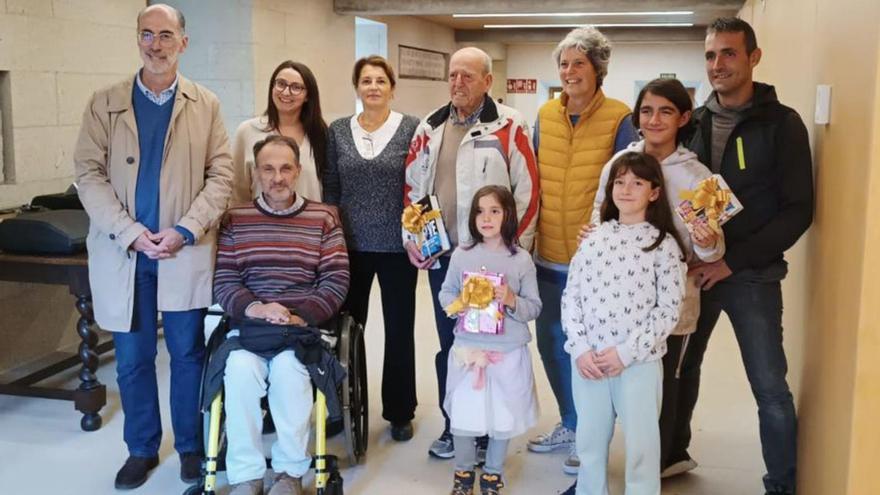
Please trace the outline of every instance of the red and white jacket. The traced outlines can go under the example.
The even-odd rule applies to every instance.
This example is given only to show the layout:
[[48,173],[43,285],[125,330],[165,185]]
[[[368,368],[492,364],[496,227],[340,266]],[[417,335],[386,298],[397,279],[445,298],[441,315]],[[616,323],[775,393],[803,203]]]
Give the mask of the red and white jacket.
[[[533,241],[539,203],[539,185],[537,164],[528,131],[528,124],[517,110],[494,102],[487,94],[478,120],[462,140],[457,156],[457,228],[460,244],[464,245],[472,242],[468,227],[469,210],[473,196],[479,188],[488,185],[498,185],[506,187],[512,191],[516,204],[519,223],[518,236],[520,245],[525,249],[529,250]],[[435,111],[421,122],[412,139],[405,166],[404,206],[417,201],[426,195],[434,193],[435,172],[445,125],[449,123],[451,105],[447,104]],[[402,229],[404,243],[414,239],[407,231]]]

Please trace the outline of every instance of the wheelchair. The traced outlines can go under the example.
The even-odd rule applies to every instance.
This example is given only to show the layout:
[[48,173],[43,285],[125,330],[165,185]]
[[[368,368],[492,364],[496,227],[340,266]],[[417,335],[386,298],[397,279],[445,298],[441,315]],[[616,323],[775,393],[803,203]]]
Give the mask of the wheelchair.
[[[351,465],[358,465],[365,457],[369,433],[367,374],[363,325],[358,324],[349,314],[343,312],[324,324],[319,325],[322,344],[333,353],[347,374],[337,390],[342,409],[342,430],[347,457]],[[210,401],[210,408],[202,414],[205,455],[201,481],[185,490],[184,495],[216,495],[216,473],[225,470],[226,441],[224,427],[223,390]],[[342,482],[336,456],[326,454],[326,404],[324,394],[317,390],[313,414],[315,419],[315,451],[313,457],[317,495],[342,495]],[[205,403],[205,374],[211,357],[225,340],[227,333],[231,330],[229,317],[212,307],[208,316],[221,319],[211,334],[206,345],[205,369],[202,378],[201,403]]]

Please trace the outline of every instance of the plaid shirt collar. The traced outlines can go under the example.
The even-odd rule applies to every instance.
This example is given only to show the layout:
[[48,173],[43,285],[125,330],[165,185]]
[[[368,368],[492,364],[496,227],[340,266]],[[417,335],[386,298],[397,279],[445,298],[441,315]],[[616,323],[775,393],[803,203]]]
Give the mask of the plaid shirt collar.
[[175,78],[174,83],[166,89],[162,91],[157,95],[148,88],[146,87],[141,78],[141,72],[137,71],[136,82],[139,89],[150,101],[160,106],[164,104],[174,96],[179,80],[179,73]]
[[455,107],[450,102],[450,120],[453,125],[471,127],[478,121],[484,106],[485,100],[483,100],[477,109],[472,113],[463,119],[460,118]]

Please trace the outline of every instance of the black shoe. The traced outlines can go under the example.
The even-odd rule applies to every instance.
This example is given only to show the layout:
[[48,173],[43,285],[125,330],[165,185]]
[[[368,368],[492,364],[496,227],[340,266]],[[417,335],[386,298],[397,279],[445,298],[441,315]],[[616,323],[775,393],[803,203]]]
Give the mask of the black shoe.
[[401,423],[391,422],[391,437],[396,441],[400,442],[404,442],[409,440],[413,437],[414,431],[413,426],[411,421],[407,421]]
[[183,482],[187,484],[194,484],[200,482],[202,477],[201,469],[202,461],[202,455],[195,453],[180,454],[180,477]]
[[157,456],[151,457],[145,457],[129,456],[122,468],[118,472],[115,479],[115,488],[119,490],[126,490],[136,488],[140,486],[146,481],[148,472],[158,466],[159,460]]
[[344,427],[344,421],[341,419],[334,421],[326,423],[325,432],[326,438],[331,438],[337,435],[343,431]]
[[577,483],[576,482],[565,491],[560,494],[561,495],[575,495]]

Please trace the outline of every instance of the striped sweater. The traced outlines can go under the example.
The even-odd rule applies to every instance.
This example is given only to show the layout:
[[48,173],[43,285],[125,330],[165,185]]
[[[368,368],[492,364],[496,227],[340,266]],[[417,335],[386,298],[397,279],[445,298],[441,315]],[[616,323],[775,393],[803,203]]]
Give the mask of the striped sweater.
[[314,326],[329,319],[339,311],[349,288],[349,265],[344,236],[336,207],[306,200],[302,207],[283,215],[274,214],[261,207],[256,200],[252,205],[233,208],[228,211],[221,227],[214,280],[214,298],[232,317],[243,317],[246,307],[253,302],[277,302],[301,317],[310,325]]

